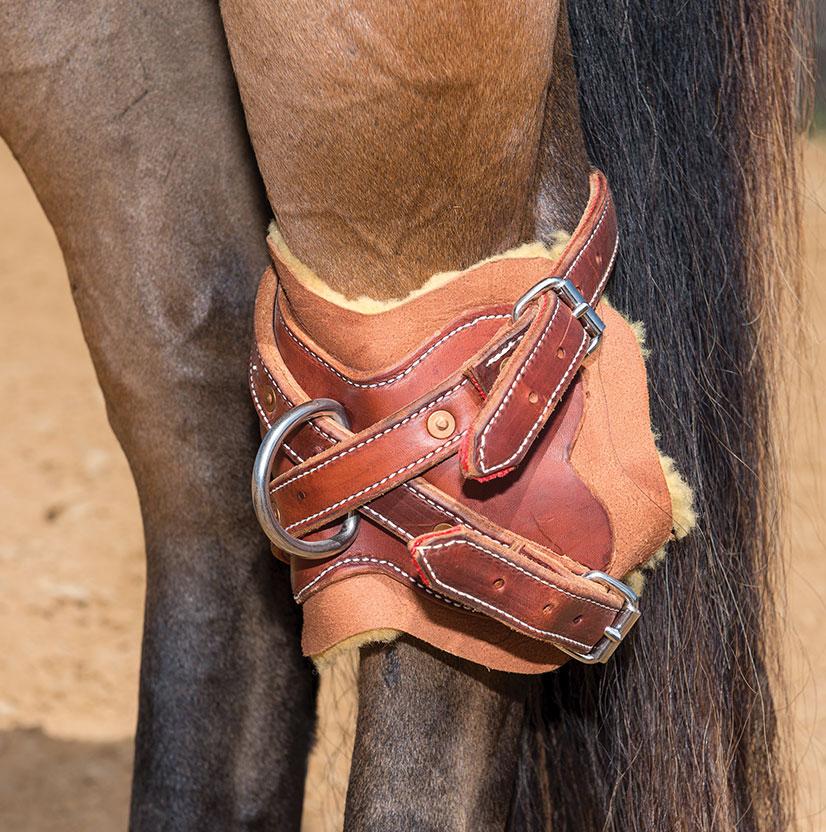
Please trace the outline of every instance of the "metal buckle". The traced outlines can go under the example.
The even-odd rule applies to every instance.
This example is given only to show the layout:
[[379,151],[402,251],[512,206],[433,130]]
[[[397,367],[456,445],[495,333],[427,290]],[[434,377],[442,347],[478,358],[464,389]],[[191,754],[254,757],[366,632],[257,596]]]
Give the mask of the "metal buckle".
[[549,290],[555,292],[566,305],[572,309],[574,315],[582,324],[587,334],[591,336],[591,342],[586,351],[586,356],[591,355],[599,345],[605,325],[594,309],[585,298],[570,279],[552,276],[539,281],[518,299],[514,305],[512,316],[514,323],[520,317],[527,305],[537,297]]
[[603,636],[591,650],[585,654],[579,653],[559,644],[554,644],[558,649],[575,659],[586,664],[607,663],[619,645],[640,617],[639,599],[635,592],[627,585],[603,572],[594,570],[584,575],[585,579],[595,581],[615,590],[625,598],[624,603],[612,626],[606,627]]
[[273,423],[260,445],[254,464],[252,476],[252,499],[258,521],[269,540],[279,548],[291,554],[307,559],[323,559],[344,551],[355,539],[361,517],[354,511],[349,512],[337,533],[331,537],[320,540],[304,541],[289,534],[282,526],[277,513],[273,509],[269,489],[274,461],[287,435],[298,426],[317,416],[332,416],[345,427],[349,429],[349,421],[342,405],[333,399],[321,398],[298,405],[287,411]]

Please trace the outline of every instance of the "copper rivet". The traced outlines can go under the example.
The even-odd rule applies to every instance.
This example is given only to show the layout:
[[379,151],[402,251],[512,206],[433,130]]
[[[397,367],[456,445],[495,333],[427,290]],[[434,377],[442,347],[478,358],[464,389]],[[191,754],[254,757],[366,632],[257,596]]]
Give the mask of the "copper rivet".
[[535,392],[531,392],[528,397],[530,403],[534,404],[538,403],[539,399],[538,394]]
[[274,391],[268,387],[264,395],[264,403],[267,410],[269,411],[273,410],[275,403],[275,396]]
[[548,614],[552,613],[553,607],[551,604],[546,604],[543,608],[543,613]]
[[601,254],[597,254],[595,258],[596,263],[598,266],[602,264],[603,260],[603,258]]
[[448,523],[439,523],[433,528],[433,532],[444,532],[450,530],[452,527],[452,525]]
[[427,429],[431,436],[438,439],[443,439],[452,435],[456,428],[455,420],[452,414],[445,410],[437,410],[430,415],[427,421]]
[[500,578],[498,578],[494,580],[493,584],[496,589],[502,589],[504,586],[504,579]]
[[564,348],[560,347],[557,351],[557,357],[561,359],[565,357],[565,352]]

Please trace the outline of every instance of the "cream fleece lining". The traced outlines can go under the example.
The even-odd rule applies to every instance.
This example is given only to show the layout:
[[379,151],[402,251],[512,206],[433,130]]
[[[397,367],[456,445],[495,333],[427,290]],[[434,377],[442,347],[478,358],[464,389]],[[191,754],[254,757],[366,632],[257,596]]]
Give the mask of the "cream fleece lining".
[[403,632],[390,628],[381,628],[356,634],[335,644],[325,651],[311,657],[317,670],[321,672],[337,662],[340,656],[350,652],[357,651],[364,645],[378,643],[391,643],[401,636]]
[[303,287],[317,296],[341,308],[367,315],[380,314],[405,304],[449,283],[461,274],[491,262],[507,259],[526,259],[543,258],[553,261],[558,259],[570,238],[569,233],[562,231],[556,232],[551,246],[538,242],[525,243],[502,253],[484,259],[463,270],[440,272],[432,275],[425,283],[402,298],[381,300],[364,295],[351,299],[329,286],[312,270],[293,255],[274,221],[269,228],[269,240],[293,275]]

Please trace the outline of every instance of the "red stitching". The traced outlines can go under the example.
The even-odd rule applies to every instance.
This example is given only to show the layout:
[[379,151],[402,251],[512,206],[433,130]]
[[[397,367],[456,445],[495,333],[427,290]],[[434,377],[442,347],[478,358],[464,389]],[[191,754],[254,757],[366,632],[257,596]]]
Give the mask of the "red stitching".
[[467,376],[478,393],[480,397],[483,402],[487,400],[487,394],[482,387],[473,374],[472,371],[468,371]]
[[516,466],[512,466],[494,473],[481,477],[476,478],[476,481],[482,483],[509,475],[511,473],[516,469]]
[[[471,427],[471,431],[480,438],[474,444],[474,452],[473,457],[475,466],[480,473],[497,469],[497,464],[486,466],[484,459],[484,448],[486,436],[508,404],[509,399],[551,328],[555,320],[561,304],[560,300],[556,299],[553,313],[548,321],[542,328],[542,333],[534,338],[534,346],[518,365],[514,361],[519,349],[528,349],[531,345],[525,346],[525,340],[533,328],[536,321],[541,319],[546,309],[551,304],[547,292],[538,299],[538,307],[535,319],[530,325],[520,345],[511,357],[509,364],[515,372],[506,392],[492,416],[488,419],[481,432],[476,426],[478,418]],[[498,376],[494,388],[499,386],[500,381]],[[512,454],[506,463],[516,454]]]
[[432,588],[430,581],[415,558],[413,554],[411,554],[411,560],[414,568],[420,579],[428,588]]
[[427,587],[431,587],[431,583],[416,559],[416,555],[420,546],[433,540],[455,534],[461,530],[461,526],[457,525],[448,529],[426,533],[411,541],[408,544],[411,560],[416,571]]
[[458,453],[461,471],[465,477],[472,477],[469,464],[469,445],[472,434],[472,429],[469,429],[462,441],[460,445]]

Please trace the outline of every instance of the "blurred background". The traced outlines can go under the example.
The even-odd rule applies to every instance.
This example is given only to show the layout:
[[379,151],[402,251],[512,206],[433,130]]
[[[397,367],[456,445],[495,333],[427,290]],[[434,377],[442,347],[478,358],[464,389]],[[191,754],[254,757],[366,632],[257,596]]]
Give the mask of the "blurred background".
[[[75,315],[62,258],[50,226],[5,145],[0,145],[0,390],[4,420],[0,443],[0,830],[11,832],[99,832],[126,829],[133,731],[135,723],[144,574],[138,503],[125,460],[109,429],[103,403]],[[805,236],[807,292],[801,303],[809,349],[788,357],[800,362],[792,394],[788,465],[790,504],[785,639],[790,697],[786,712],[800,791],[800,828],[826,831],[826,585],[824,471],[826,464],[826,426],[818,411],[826,402],[826,86],[826,3],[820,3],[818,59],[820,78],[815,126],[805,146]],[[326,759],[338,742],[334,740],[316,754],[315,776],[329,777]],[[306,832],[317,829],[312,799],[305,823]]]

